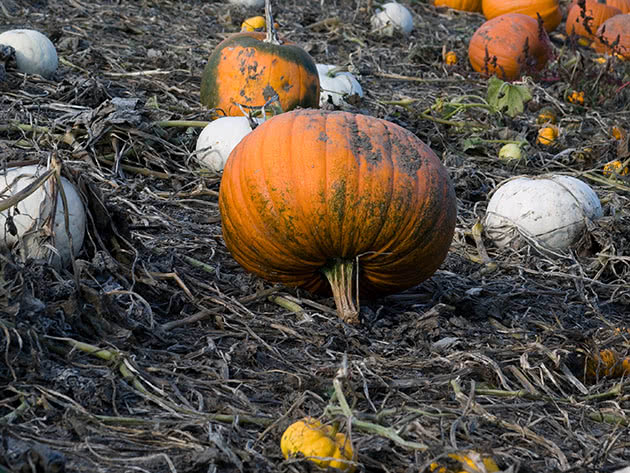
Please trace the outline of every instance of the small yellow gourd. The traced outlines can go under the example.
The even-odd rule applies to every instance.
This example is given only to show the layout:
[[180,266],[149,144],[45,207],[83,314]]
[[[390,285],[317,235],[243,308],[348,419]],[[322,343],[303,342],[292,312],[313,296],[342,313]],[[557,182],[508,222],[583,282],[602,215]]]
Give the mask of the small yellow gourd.
[[499,152],[499,159],[504,162],[511,163],[519,161],[523,158],[523,153],[520,145],[513,143],[508,143],[503,145]]
[[537,143],[545,146],[549,146],[553,144],[557,138],[559,133],[557,126],[550,125],[540,129],[538,132]]
[[444,56],[444,61],[446,65],[454,65],[458,62],[458,58],[455,52],[453,51],[448,51]]
[[241,26],[241,31],[264,31],[266,27],[266,19],[262,16],[254,16],[256,17],[251,17],[244,20]]
[[285,459],[296,456],[300,454],[323,468],[331,467],[350,472],[354,472],[352,445],[343,433],[338,432],[333,426],[323,424],[315,418],[306,417],[290,425],[283,434],[281,440],[281,449]]
[[430,471],[434,473],[492,473],[500,471],[498,466],[492,457],[482,455],[475,451],[472,450],[468,451],[464,451],[448,454],[448,457],[459,464],[453,468],[446,467],[437,463],[432,463],[429,467]]

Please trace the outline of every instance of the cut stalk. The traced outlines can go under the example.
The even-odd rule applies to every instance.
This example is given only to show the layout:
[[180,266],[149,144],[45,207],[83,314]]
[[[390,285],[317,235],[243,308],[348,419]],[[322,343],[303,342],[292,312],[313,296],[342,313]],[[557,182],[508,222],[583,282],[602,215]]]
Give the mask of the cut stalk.
[[277,32],[275,28],[273,16],[272,11],[271,0],[265,0],[265,11],[266,31],[266,35],[265,42],[266,42],[278,45],[282,42],[279,40]]
[[327,267],[322,270],[330,284],[339,317],[345,322],[356,326],[359,322],[358,293],[358,288],[355,289],[354,273],[355,265],[354,261],[350,260],[336,260],[332,265]]

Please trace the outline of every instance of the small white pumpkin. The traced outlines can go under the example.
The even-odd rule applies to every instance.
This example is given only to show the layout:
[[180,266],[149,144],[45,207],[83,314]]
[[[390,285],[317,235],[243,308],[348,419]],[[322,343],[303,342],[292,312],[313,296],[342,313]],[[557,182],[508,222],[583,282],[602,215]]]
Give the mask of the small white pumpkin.
[[602,208],[598,197],[591,187],[577,178],[561,175],[535,177],[520,177],[506,181],[497,188],[489,201],[484,222],[486,233],[500,248],[517,241],[520,233],[536,240],[546,247],[553,249],[565,249],[578,240],[586,229],[589,222],[602,216]]
[[345,102],[344,98],[355,95],[363,98],[363,90],[356,78],[352,73],[345,71],[340,71],[336,72],[331,77],[330,72],[338,67],[334,65],[320,64],[316,65],[319,76],[320,84],[320,106],[322,106],[330,101],[336,106],[340,106]]
[[[203,128],[196,142],[196,154],[197,158],[202,165],[217,172],[222,171],[231,152],[236,146],[246,135],[252,131],[250,121],[246,116],[238,117],[227,116],[219,118],[211,122]],[[254,118],[255,123],[262,123],[262,119]]]
[[29,74],[37,74],[48,78],[52,76],[57,69],[58,65],[58,57],[55,47],[49,39],[43,34],[36,30],[24,29],[14,29],[0,34],[0,44],[14,47],[17,66],[21,72]]
[[413,28],[413,18],[409,10],[404,6],[396,2],[391,2],[383,5],[382,10],[378,10],[371,18],[372,31],[389,36],[393,35],[394,31],[400,31],[404,36],[409,35]]
[[264,7],[265,3],[265,0],[229,0],[227,1],[231,4],[238,5],[250,8],[260,8]]
[[[18,259],[24,261],[29,258],[47,259],[56,267],[66,267],[71,261],[71,256],[77,256],[83,245],[86,222],[86,215],[82,200],[73,184],[62,176],[61,181],[68,205],[69,228],[72,239],[72,251],[65,225],[65,213],[61,193],[57,191],[57,198],[53,225],[49,227],[53,204],[53,189],[57,186],[55,177],[51,176],[47,181],[31,194],[8,209],[0,212],[0,246],[11,249],[18,253]],[[22,167],[10,168],[0,175],[0,201],[13,196],[33,182],[40,176],[46,172],[46,168],[38,165],[31,165]],[[14,226],[13,233],[8,221],[9,217]]]

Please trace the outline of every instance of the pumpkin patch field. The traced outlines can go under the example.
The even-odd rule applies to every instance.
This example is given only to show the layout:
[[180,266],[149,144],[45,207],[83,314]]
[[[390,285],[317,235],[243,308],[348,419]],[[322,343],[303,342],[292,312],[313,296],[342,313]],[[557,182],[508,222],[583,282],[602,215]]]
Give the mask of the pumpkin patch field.
[[630,466],[630,2],[626,0],[271,0],[3,0],[0,9],[0,473],[119,472],[215,473],[344,471],[373,473],[534,472],[613,473]]

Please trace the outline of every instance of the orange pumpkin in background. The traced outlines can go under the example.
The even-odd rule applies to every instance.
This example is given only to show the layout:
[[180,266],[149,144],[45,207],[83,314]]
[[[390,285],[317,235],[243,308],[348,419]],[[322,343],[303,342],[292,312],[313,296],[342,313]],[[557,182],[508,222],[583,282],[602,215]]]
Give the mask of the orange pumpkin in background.
[[539,28],[538,21],[527,15],[519,13],[508,13],[487,21],[479,27],[472,37],[469,43],[469,60],[474,70],[485,76],[496,75],[503,80],[515,80],[526,74],[543,70],[552,55],[552,47],[548,36],[544,29]]
[[575,35],[592,40],[595,38],[595,34],[600,25],[610,18],[621,13],[620,9],[613,6],[604,0],[585,0],[585,10],[581,8],[580,3],[576,0],[570,5],[566,21],[566,33],[569,35]]
[[598,52],[611,55],[615,54],[620,58],[624,60],[630,60],[630,14],[622,14],[613,16],[604,22],[597,30],[596,38],[592,44],[593,48]]
[[333,293],[339,316],[348,323],[358,324],[357,289],[363,296],[395,293],[418,284],[432,275],[445,259],[453,236],[456,220],[456,197],[447,170],[432,150],[411,132],[391,122],[366,115],[310,109],[282,113],[267,120],[244,138],[231,153],[224,168],[220,186],[219,203],[224,241],[232,256],[246,269],[269,281],[302,287],[311,292]]
[[[609,6],[617,8],[623,13],[630,13],[630,0],[596,0],[600,2]],[[578,0],[572,0],[571,5],[570,3],[569,8],[578,3]]]
[[461,11],[476,12],[481,12],[481,6],[482,0],[434,0],[434,6],[438,7],[443,6],[453,9]]
[[318,107],[320,91],[319,77],[314,60],[307,52],[297,45],[286,42],[281,44],[268,40],[265,32],[242,32],[233,35],[222,41],[211,54],[203,72],[201,84],[201,103],[210,108],[222,109],[227,116],[243,116],[239,106],[261,108],[277,94],[282,110],[286,111],[299,107]]
[[608,0],[607,3],[610,7],[611,6],[615,7],[621,10],[622,14],[626,14],[630,13],[630,0]]
[[516,0],[482,0],[482,10],[484,15],[487,19],[491,19],[507,13],[521,13],[537,19],[539,14],[542,19],[544,28],[547,32],[551,32],[559,25],[562,20],[562,12],[558,0],[534,0],[530,1]]

